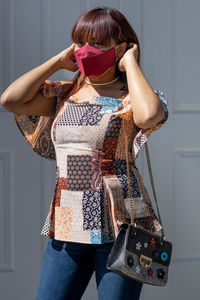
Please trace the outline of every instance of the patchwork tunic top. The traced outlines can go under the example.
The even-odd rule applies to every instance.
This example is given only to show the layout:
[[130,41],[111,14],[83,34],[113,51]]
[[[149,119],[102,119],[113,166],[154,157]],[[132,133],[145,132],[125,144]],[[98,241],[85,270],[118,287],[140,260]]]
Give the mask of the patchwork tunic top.
[[35,152],[45,158],[56,162],[56,182],[48,213],[40,235],[48,237],[53,237],[58,240],[78,242],[90,244],[101,244],[114,241],[118,233],[120,225],[125,222],[130,222],[130,213],[124,137],[123,118],[126,129],[128,142],[130,177],[131,182],[135,223],[152,232],[158,231],[162,228],[154,211],[151,201],[140,174],[135,164],[138,153],[153,131],[161,128],[168,118],[167,100],[162,92],[158,90],[154,90],[162,102],[165,112],[164,118],[154,127],[146,129],[138,128],[134,123],[129,94],[121,100],[110,97],[96,96],[90,97],[78,102],[66,97],[61,82],[46,80],[40,87],[43,93],[47,97],[57,96],[55,118],[44,116],[30,116],[14,113],[15,120],[25,139]]

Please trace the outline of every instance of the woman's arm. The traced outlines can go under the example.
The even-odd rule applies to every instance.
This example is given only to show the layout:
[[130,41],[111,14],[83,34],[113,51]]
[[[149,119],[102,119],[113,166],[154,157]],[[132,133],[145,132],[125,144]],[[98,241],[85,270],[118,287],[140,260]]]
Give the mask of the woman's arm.
[[1,102],[3,106],[6,105],[18,103],[25,103],[31,100],[36,94],[37,93],[40,86],[45,80],[57,71],[59,70],[59,58],[55,56],[39,66],[26,73],[17,79],[12,83],[11,83],[1,96]]
[[40,86],[44,81],[61,68],[65,68],[71,71],[76,71],[77,67],[73,61],[73,55],[74,43],[71,46],[42,64],[26,73],[13,82],[8,87],[1,96],[0,100],[2,105],[6,107],[7,106],[18,103],[25,103],[33,99],[37,92]]
[[143,74],[137,62],[137,46],[135,43],[134,46],[126,52],[121,60],[120,59],[119,67],[122,71],[126,71],[127,80],[130,98],[133,113],[134,123],[140,128],[148,128],[152,127],[158,123],[164,116],[164,111],[163,104],[150,85]]

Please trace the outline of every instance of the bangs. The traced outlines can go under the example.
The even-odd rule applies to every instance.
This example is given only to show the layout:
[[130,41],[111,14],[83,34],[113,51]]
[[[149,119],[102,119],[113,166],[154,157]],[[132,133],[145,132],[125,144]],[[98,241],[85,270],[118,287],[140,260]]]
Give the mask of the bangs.
[[75,24],[72,30],[71,39],[72,37],[73,42],[77,43],[79,41],[98,41],[105,45],[106,46],[110,44],[111,38],[115,39],[116,44],[119,40],[120,35],[121,31],[120,27],[117,22],[115,22],[105,10],[96,10],[98,11],[88,12],[88,13],[81,16]]

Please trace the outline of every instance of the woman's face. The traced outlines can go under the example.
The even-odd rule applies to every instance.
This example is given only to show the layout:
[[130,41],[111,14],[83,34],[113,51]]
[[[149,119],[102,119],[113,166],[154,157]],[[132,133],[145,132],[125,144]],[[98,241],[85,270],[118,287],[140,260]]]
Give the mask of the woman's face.
[[[101,50],[106,51],[110,50],[111,48],[115,48],[115,52],[116,56],[117,59],[121,57],[125,51],[126,47],[126,42],[120,43],[119,48],[118,45],[112,37],[109,42],[110,43],[103,43],[94,38],[90,38],[92,39],[88,39],[88,41],[78,41],[75,43],[74,51],[76,51],[80,49],[84,46],[87,45],[92,46],[96,48]],[[94,76],[97,77],[100,79],[101,78],[103,79],[107,75],[106,80],[110,81],[109,80],[109,76],[110,77],[112,78],[114,73],[116,72],[116,62],[114,65],[110,67],[102,74],[98,76]]]

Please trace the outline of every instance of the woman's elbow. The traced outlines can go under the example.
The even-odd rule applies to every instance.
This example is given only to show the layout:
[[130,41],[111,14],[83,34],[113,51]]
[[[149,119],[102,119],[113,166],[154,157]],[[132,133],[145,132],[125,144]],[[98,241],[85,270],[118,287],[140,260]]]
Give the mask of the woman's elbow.
[[0,102],[3,107],[6,107],[9,102],[9,98],[7,94],[8,93],[3,92],[5,93],[1,94],[0,98]]
[[154,127],[156,125],[164,118],[165,112],[163,108],[161,108],[157,114],[149,116],[142,120],[137,120],[135,117],[134,122],[135,123],[137,127],[146,129]]

